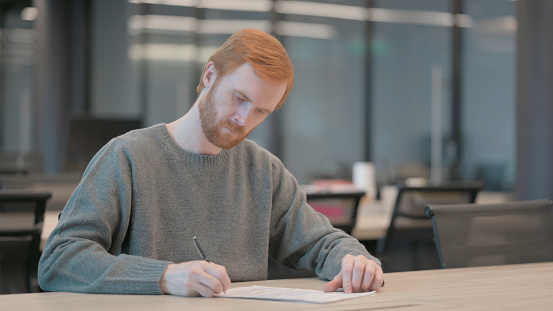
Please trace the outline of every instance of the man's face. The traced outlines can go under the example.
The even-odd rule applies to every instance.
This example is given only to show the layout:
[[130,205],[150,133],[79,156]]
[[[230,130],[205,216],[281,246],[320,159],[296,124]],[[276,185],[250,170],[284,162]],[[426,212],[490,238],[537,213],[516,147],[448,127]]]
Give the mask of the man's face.
[[229,149],[237,145],[243,140],[273,111],[283,95],[286,87],[286,82],[276,83],[264,80],[256,76],[251,65],[245,63],[223,77],[218,77],[213,81],[206,94],[199,104],[200,119],[204,134],[209,142],[222,149]]

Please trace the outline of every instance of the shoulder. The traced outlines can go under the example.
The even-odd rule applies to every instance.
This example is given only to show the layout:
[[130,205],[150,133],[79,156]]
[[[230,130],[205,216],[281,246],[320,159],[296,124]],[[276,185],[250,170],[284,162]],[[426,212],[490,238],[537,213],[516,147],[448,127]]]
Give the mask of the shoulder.
[[164,140],[163,130],[165,130],[164,124],[158,124],[151,127],[133,130],[122,135],[112,139],[105,145],[103,149],[111,150],[119,152],[132,153],[138,152],[145,153],[158,149],[160,144],[162,144]]
[[252,140],[246,139],[237,146],[236,146],[238,153],[248,159],[254,164],[258,164],[260,162],[274,166],[283,166],[281,160],[276,156],[266,149],[260,146]]
[[163,139],[164,135],[163,135],[166,130],[164,124],[158,124],[153,126],[145,128],[133,130],[115,138],[111,141],[116,145],[127,147],[132,147],[140,143],[140,144],[157,142]]
[[246,139],[236,147],[240,147],[239,153],[234,155],[238,157],[240,165],[245,165],[248,170],[272,179],[274,185],[278,185],[284,180],[296,180],[293,176],[286,168],[280,159],[269,151],[253,141]]
[[154,150],[158,150],[160,142],[163,140],[163,124],[159,124],[151,127],[134,130],[119,136],[112,139],[98,151],[91,161],[89,165],[100,161],[104,161],[108,159],[112,159],[119,162],[126,159],[126,162],[131,161],[132,158],[141,157],[141,155],[146,156]]

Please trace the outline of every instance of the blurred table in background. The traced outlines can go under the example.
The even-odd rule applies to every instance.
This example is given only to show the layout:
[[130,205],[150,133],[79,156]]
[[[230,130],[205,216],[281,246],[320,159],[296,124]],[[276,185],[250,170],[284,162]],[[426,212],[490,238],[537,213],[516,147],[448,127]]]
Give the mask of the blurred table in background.
[[[371,241],[380,239],[384,236],[389,225],[397,193],[397,187],[393,186],[386,186],[381,189],[381,200],[372,200],[366,196],[360,199],[357,215],[357,221],[351,235],[361,241]],[[48,237],[56,226],[58,221],[58,217],[61,210],[50,210],[48,207],[45,215],[43,231],[42,232],[42,247]],[[498,203],[513,200],[513,194],[497,192],[480,192],[476,201],[478,203]],[[311,190],[314,188],[305,190]]]
[[59,215],[62,211],[46,211],[44,215],[43,230],[42,228],[41,240],[40,249],[43,250],[46,242],[48,238],[57,225]]

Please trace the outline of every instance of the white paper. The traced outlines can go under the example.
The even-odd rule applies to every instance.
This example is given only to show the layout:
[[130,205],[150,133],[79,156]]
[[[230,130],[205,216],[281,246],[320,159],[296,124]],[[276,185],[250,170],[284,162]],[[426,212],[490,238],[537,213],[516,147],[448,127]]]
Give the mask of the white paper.
[[231,298],[257,299],[287,301],[315,303],[326,303],[366,296],[373,294],[375,292],[353,293],[347,294],[343,292],[331,292],[327,293],[317,290],[296,289],[290,288],[268,287],[262,286],[253,286],[249,287],[243,287],[233,288],[226,291],[226,294],[223,293],[216,295],[218,297]]

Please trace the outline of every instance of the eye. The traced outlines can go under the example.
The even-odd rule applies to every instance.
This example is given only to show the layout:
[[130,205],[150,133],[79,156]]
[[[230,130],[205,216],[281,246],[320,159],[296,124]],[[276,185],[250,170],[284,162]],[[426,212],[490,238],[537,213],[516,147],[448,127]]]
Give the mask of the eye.
[[245,98],[241,97],[240,95],[236,94],[235,97],[237,103],[241,104],[245,102],[246,101]]

